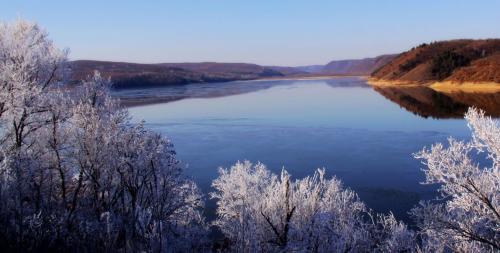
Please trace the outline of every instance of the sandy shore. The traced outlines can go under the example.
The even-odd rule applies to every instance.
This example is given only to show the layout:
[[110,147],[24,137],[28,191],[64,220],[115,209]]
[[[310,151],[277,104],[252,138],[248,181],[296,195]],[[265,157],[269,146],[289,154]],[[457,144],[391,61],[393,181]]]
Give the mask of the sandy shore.
[[423,86],[428,87],[437,91],[450,93],[453,92],[460,92],[481,93],[485,93],[500,92],[500,83],[486,82],[469,82],[459,83],[447,81],[442,82],[424,83],[419,83],[404,81],[382,80],[372,78],[368,78],[368,84],[372,86],[379,87],[414,87]]
[[437,82],[430,85],[431,88],[437,91],[446,92],[454,92],[458,91],[467,92],[481,92],[485,93],[494,92],[500,92],[500,83],[486,82],[469,82],[463,83],[443,82]]
[[379,87],[410,87],[425,86],[429,86],[429,84],[421,83],[423,84],[419,83],[404,81],[382,80],[380,79],[371,78],[367,78],[367,83],[372,86]]

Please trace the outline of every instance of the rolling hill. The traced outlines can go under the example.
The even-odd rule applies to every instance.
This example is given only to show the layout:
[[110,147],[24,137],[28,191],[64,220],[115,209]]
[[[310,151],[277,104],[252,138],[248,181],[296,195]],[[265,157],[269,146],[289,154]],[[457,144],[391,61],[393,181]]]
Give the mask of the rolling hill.
[[122,62],[101,61],[89,60],[79,60],[70,62],[72,74],[70,79],[72,83],[77,83],[91,75],[96,70],[100,72],[102,76],[108,77],[112,80],[114,88],[156,87],[174,85],[180,85],[192,83],[202,83],[225,82],[241,80],[250,80],[266,78],[295,77],[327,76],[332,75],[368,75],[374,70],[392,60],[397,55],[384,55],[372,58],[349,60],[332,61],[325,65],[315,65],[294,67],[272,66],[262,66],[254,64],[242,63],[220,63],[212,62],[190,63],[169,63],[145,64]]
[[344,74],[355,75],[368,75],[377,69],[383,66],[392,60],[397,56],[395,55],[382,55],[377,57],[352,60],[347,60],[333,61],[325,65],[321,72],[331,74],[336,74],[340,75]]
[[114,88],[151,87],[159,86],[178,85],[193,83],[225,82],[239,80],[249,80],[268,77],[280,77],[285,76],[281,72],[254,64],[236,63],[175,63],[146,64],[119,62],[80,60],[70,63],[72,71],[71,82],[75,83],[86,78],[96,70],[100,72],[102,76],[111,78]]
[[385,65],[373,72],[371,76],[377,80],[392,81],[404,83],[428,83],[439,82],[462,83],[500,83],[500,39],[472,40],[465,40],[459,40],[443,41],[420,45],[400,54]]
[[303,66],[295,67],[296,70],[312,74],[335,75],[369,75],[375,70],[386,64],[396,57],[397,55],[389,55],[383,55],[371,58],[358,59],[336,60],[330,62],[324,65],[315,65]]

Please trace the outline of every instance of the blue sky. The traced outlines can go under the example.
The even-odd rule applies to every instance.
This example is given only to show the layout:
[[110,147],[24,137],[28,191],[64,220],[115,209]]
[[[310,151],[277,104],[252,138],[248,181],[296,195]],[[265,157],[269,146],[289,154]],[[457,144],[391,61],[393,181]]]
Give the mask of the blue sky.
[[289,0],[224,0],[132,1],[93,0],[79,1],[21,1],[0,0],[0,20],[9,21],[21,17],[38,22],[47,29],[58,46],[71,48],[70,59],[94,59],[150,63],[161,62],[188,62],[207,61],[230,62],[250,62],[259,64],[292,66],[314,64],[323,64],[331,60],[369,57],[387,53],[397,53],[424,42],[458,38],[500,38],[500,0],[481,0],[477,1],[455,0],[426,0],[412,1],[390,0],[365,1]]

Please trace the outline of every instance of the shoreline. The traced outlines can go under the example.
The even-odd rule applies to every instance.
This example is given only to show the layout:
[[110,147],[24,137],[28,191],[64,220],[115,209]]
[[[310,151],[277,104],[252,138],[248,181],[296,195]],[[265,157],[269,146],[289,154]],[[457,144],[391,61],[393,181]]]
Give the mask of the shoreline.
[[[151,96],[145,97],[120,97],[119,95],[115,95],[115,98],[119,99],[121,105],[125,107],[133,107],[165,103],[173,102],[189,98],[204,98],[217,97],[220,95],[202,96],[186,96],[164,97]],[[336,79],[350,77],[355,77],[367,80],[368,76],[356,75],[320,75],[316,76],[299,76],[289,77],[267,78],[247,80],[237,80],[223,83],[238,82],[243,82],[248,83],[262,81],[284,81],[288,80],[292,81],[295,80],[299,81],[302,80],[321,80]],[[228,95],[234,94],[229,92]]]
[[412,82],[406,81],[402,81],[386,80],[369,77],[368,79],[367,77],[367,82],[370,86],[375,87],[420,87],[422,86],[429,87],[430,85],[431,84]]
[[367,79],[370,77],[367,75],[319,75],[317,76],[290,76],[278,77],[262,78],[250,80],[246,80],[250,82],[253,81],[265,81],[284,80],[317,80],[334,79],[350,77],[357,77]]
[[466,82],[460,83],[448,81],[434,82],[426,82],[422,83],[416,82],[405,81],[383,80],[369,77],[371,78],[366,79],[368,84],[373,87],[382,87],[380,88],[389,87],[427,87],[432,89],[436,91],[447,93],[459,92],[474,93],[493,93],[500,92],[500,83],[488,82]]
[[456,83],[448,81],[443,82],[436,82],[430,85],[431,88],[437,91],[446,92],[454,92],[458,91],[475,93],[491,93],[500,92],[500,83],[486,82],[472,82]]

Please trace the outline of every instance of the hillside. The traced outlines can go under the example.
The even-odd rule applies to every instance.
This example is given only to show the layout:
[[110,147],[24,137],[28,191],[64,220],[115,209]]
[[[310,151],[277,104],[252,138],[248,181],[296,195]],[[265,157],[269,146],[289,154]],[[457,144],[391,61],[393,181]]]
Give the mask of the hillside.
[[377,57],[352,60],[347,60],[333,61],[325,65],[322,71],[323,73],[336,74],[340,75],[344,74],[355,75],[368,75],[377,69],[383,66],[392,60],[397,56],[395,55],[382,55]]
[[375,70],[386,64],[398,55],[382,55],[376,57],[370,58],[358,59],[336,60],[330,62],[324,65],[318,65],[300,66],[294,68],[298,71],[314,74],[333,75],[369,75]]
[[377,70],[373,72],[371,76],[375,79],[387,81],[418,83],[448,82],[455,83],[500,83],[500,39],[490,39],[486,40],[458,40],[435,42],[428,44],[422,44],[406,52],[400,54],[391,61]]
[[268,68],[253,64],[235,63],[173,63],[151,64],[143,64],[119,62],[95,61],[85,60],[70,62],[72,71],[71,82],[77,82],[85,78],[97,70],[105,77],[110,77],[115,88],[149,87],[154,86],[160,86],[177,85],[191,83],[199,83],[222,82],[241,80],[249,80],[267,77],[278,77],[285,76],[281,72]]

